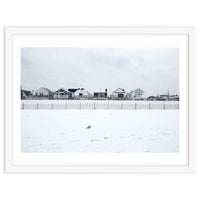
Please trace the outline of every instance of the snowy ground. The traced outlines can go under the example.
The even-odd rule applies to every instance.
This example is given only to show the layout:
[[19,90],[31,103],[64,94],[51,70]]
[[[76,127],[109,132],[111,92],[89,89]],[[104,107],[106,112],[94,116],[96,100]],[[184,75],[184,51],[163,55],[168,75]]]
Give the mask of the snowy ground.
[[[179,151],[179,110],[96,110],[21,110],[21,150],[25,153],[38,152],[45,153],[49,152],[54,153],[112,153],[147,153],[174,153]],[[91,126],[90,130],[85,128]]]

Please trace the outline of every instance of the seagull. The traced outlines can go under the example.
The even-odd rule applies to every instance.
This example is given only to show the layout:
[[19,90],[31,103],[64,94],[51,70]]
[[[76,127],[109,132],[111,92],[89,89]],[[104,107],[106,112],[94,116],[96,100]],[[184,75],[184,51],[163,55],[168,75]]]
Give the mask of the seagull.
[[91,125],[90,125],[86,127],[86,129],[90,129],[91,127]]

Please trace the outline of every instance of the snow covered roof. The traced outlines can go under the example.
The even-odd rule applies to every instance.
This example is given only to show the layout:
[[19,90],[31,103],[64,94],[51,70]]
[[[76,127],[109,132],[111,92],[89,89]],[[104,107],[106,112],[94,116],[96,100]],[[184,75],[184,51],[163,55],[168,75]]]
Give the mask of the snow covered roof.
[[49,89],[44,87],[41,87],[41,89],[48,90],[49,92],[53,92]]
[[39,89],[35,91],[37,94],[37,91],[44,90],[48,91],[49,94],[53,94],[53,92],[49,89],[44,87],[40,87]]
[[133,91],[132,89],[129,94],[135,93],[134,89]]
[[81,93],[84,95],[92,95],[90,93],[83,88],[80,89],[74,92],[74,95],[79,95]]
[[126,91],[124,89],[120,88],[116,89],[113,93],[126,93]]
[[106,93],[106,90],[102,90],[100,87],[100,89],[94,92],[95,93]]
[[138,88],[133,92],[138,93],[144,93],[144,91],[142,89]]
[[68,92],[67,89],[61,88],[56,91],[54,92],[63,92],[61,91],[65,92]]

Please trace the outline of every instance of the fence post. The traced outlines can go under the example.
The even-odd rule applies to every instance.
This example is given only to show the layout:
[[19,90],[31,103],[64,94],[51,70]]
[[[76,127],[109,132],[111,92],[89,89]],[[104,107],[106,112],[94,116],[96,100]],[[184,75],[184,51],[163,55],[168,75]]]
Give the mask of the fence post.
[[53,102],[51,105],[51,109],[53,109]]
[[165,107],[165,103],[163,108],[165,111],[166,108]]
[[135,111],[137,108],[136,104],[138,103],[135,103]]
[[149,102],[149,109],[151,109],[151,104]]
[[123,111],[123,103],[121,103],[121,108]]
[[81,108],[81,102],[80,104],[80,110]]
[[23,101],[22,108],[23,110],[24,108],[24,103]]
[[39,106],[37,101],[37,109],[39,109]]

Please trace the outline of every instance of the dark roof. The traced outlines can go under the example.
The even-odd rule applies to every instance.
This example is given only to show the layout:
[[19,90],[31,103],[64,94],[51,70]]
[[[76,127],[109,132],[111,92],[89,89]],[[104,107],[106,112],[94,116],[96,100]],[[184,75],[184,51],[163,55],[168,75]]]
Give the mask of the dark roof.
[[61,88],[54,93],[63,92],[66,94],[70,94],[73,93],[62,88]]
[[158,98],[155,96],[150,96],[147,98]]
[[21,93],[23,93],[28,97],[32,95],[31,91],[23,90],[21,90]]
[[65,89],[61,88],[58,90],[54,92],[62,92],[67,91]]
[[160,97],[168,97],[168,95],[160,95]]
[[68,91],[73,93],[80,89],[81,88],[73,89],[75,88],[72,88],[68,89]]

